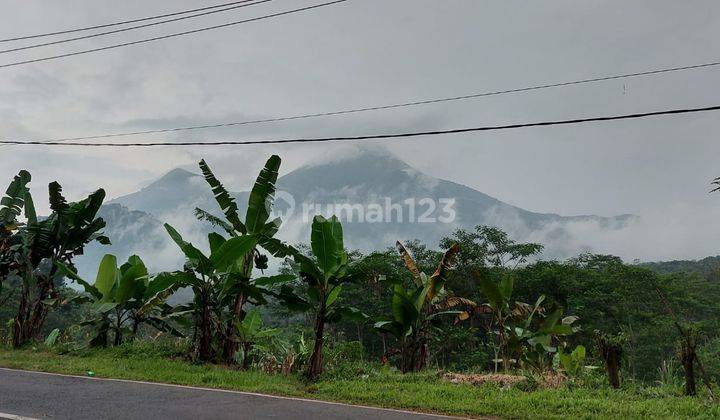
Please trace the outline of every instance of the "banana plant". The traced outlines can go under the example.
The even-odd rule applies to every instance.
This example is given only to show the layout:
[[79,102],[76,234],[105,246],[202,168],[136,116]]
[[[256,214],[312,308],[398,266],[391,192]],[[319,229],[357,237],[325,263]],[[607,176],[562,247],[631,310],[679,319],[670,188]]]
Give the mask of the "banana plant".
[[194,354],[197,359],[204,362],[215,361],[223,352],[217,351],[218,347],[225,348],[228,341],[232,341],[234,346],[239,346],[235,323],[230,334],[224,327],[229,320],[236,320],[234,313],[236,296],[243,295],[243,302],[259,305],[266,303],[265,295],[269,294],[271,286],[293,279],[289,274],[251,279],[244,270],[247,255],[251,254],[259,239],[252,235],[241,235],[227,239],[215,232],[208,234],[210,255],[208,256],[187,241],[169,224],[165,224],[166,230],[184,254],[186,259],[184,270],[162,274],[163,278],[172,279],[182,286],[191,288],[194,294],[194,301],[189,305],[176,307],[176,314],[189,313],[194,316]]
[[161,309],[169,309],[164,303],[166,298],[183,285],[176,279],[161,275],[150,278],[146,266],[138,256],[133,255],[121,266],[117,267],[117,259],[114,255],[108,254],[101,260],[94,283],[91,284],[83,279],[67,265],[58,262],[58,267],[63,274],[83,287],[86,293],[71,300],[80,303],[90,303],[90,307],[96,318],[85,321],[83,325],[93,325],[96,333],[90,342],[91,346],[107,347],[109,339],[109,332],[113,333],[114,345],[120,345],[127,333],[134,338],[142,324],[148,324],[159,330],[179,336],[183,336],[163,315]]
[[[248,282],[252,277],[253,268],[267,269],[268,257],[260,252],[258,248],[262,248],[273,256],[283,258],[291,255],[295,251],[274,237],[280,226],[280,219],[269,220],[272,208],[281,159],[274,154],[268,160],[259,174],[249,195],[247,209],[244,221],[240,219],[238,207],[235,201],[204,160],[200,161],[199,166],[214,195],[216,201],[223,213],[224,219],[205,210],[196,208],[195,213],[198,219],[207,221],[226,232],[232,237],[246,236],[253,237],[255,242],[250,252],[245,255],[240,270],[240,275],[235,277],[238,282]],[[238,350],[238,339],[235,327],[236,323],[242,321],[245,314],[244,307],[249,298],[242,290],[248,285],[236,285],[237,293],[234,298],[231,314],[226,323],[225,340],[223,347],[223,359],[228,363],[232,363]]]
[[529,367],[539,371],[542,371],[551,366],[554,355],[559,352],[559,344],[562,339],[575,333],[579,327],[574,326],[579,317],[574,316],[562,317],[563,310],[558,308],[548,314],[543,311],[541,305],[546,297],[540,296],[528,315],[516,316],[527,312],[520,308],[527,308],[524,304],[516,303],[518,308],[514,313],[515,317],[506,326],[509,351],[515,355],[515,359],[521,363],[523,367]]
[[564,351],[559,351],[556,355],[558,364],[566,374],[573,376],[577,376],[581,374],[583,369],[586,355],[586,348],[581,345],[577,345],[573,351],[569,353],[565,353]]
[[574,316],[562,317],[563,310],[558,308],[548,314],[542,305],[545,299],[544,295],[540,296],[534,305],[521,302],[513,302],[514,279],[510,273],[504,273],[499,284],[487,276],[475,275],[481,290],[488,301],[481,306],[482,310],[477,312],[491,313],[492,321],[497,327],[496,333],[499,341],[499,346],[504,370],[509,370],[513,363],[519,366],[523,363],[531,367],[541,369],[547,362],[546,356],[554,354],[558,351],[556,342],[559,337],[569,336],[578,329],[572,325],[579,319]]
[[392,317],[379,319],[374,325],[375,329],[390,334],[396,338],[399,344],[399,348],[391,350],[390,354],[400,354],[400,368],[403,373],[422,370],[426,367],[429,356],[429,341],[431,337],[431,327],[438,317],[446,315],[456,316],[458,320],[468,319],[465,310],[450,309],[461,306],[471,307],[476,305],[471,300],[455,296],[445,289],[447,277],[455,257],[459,251],[459,245],[453,244],[444,254],[435,272],[430,276],[420,271],[411,255],[398,240],[396,247],[404,263],[412,275],[412,284],[407,288],[401,283],[397,283],[392,286],[392,295],[391,299]]
[[242,353],[242,361],[241,365],[243,369],[248,369],[250,364],[252,350],[261,342],[269,340],[276,336],[281,331],[276,328],[265,328],[259,311],[255,310],[248,312],[242,322],[236,323],[237,335]]
[[23,237],[19,232],[23,224],[19,219],[24,210],[27,219],[36,220],[35,213],[29,189],[27,185],[31,180],[31,174],[23,169],[12,180],[0,202],[0,307],[11,295],[3,296],[3,286],[6,279],[11,273],[16,273],[23,260]]
[[[109,239],[100,232],[105,226],[103,219],[95,217],[105,197],[105,191],[100,189],[78,202],[68,203],[63,195],[61,186],[56,182],[49,183],[49,199],[51,214],[43,220],[39,220],[35,213],[32,199],[26,185],[30,175],[21,173],[21,178],[25,184],[17,190],[24,194],[23,201],[27,223],[16,230],[20,240],[14,245],[13,271],[22,281],[18,309],[14,324],[12,342],[14,347],[19,347],[31,340],[38,339],[49,311],[60,304],[61,300],[57,289],[63,280],[62,274],[58,273],[56,262],[71,264],[75,256],[83,253],[84,248],[88,243],[96,241],[102,244],[109,244]],[[18,214],[18,202],[5,200],[5,204],[14,209],[6,211],[5,214]]]
[[301,311],[314,311],[315,315],[314,329],[315,340],[306,375],[311,380],[317,379],[323,370],[323,359],[324,333],[326,324],[337,322],[344,318],[361,320],[368,317],[359,310],[342,304],[340,297],[343,285],[356,279],[344,247],[342,226],[336,215],[328,220],[322,216],[314,216],[311,232],[311,244],[312,256],[307,256],[299,252],[294,252],[293,257],[294,261],[293,268],[297,276],[304,286],[300,292],[285,284],[276,295],[289,309]]

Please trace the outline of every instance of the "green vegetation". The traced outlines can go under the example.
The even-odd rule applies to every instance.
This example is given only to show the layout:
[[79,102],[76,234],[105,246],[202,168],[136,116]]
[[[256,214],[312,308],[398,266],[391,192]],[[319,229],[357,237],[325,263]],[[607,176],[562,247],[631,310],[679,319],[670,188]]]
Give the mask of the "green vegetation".
[[[413,240],[369,255],[345,250],[342,225],[336,217],[314,217],[309,245],[290,246],[275,238],[281,220],[269,220],[281,158],[272,155],[260,173],[249,196],[246,217],[241,221],[236,203],[204,160],[199,165],[224,216],[196,208],[196,216],[216,228],[207,238],[207,253],[185,240],[175,227],[165,224],[166,231],[185,256],[183,268],[151,275],[140,257],[133,256],[120,266],[112,254],[102,258],[93,285],[78,276],[71,262],[90,241],[108,242],[101,232],[105,222],[95,216],[105,196],[101,189],[78,203],[67,204],[57,183],[50,184],[51,217],[37,218],[29,191],[30,174],[23,171],[12,181],[0,205],[0,339],[15,350],[0,350],[0,366],[80,374],[90,369],[102,376],[227,388],[459,414],[517,417],[683,417],[720,415],[718,406],[711,402],[712,382],[720,379],[720,284],[715,267],[705,259],[696,271],[691,263],[649,266],[629,265],[615,256],[584,254],[567,261],[540,261],[541,244],[517,243],[499,228],[479,226],[473,231],[458,230],[442,240],[438,251]],[[181,287],[193,291],[192,301],[169,305],[167,299]],[[268,268],[269,256],[284,259],[278,275],[255,275]],[[84,294],[65,286],[66,279],[83,286]],[[700,375],[704,388],[696,388],[696,374]]]
[[[501,416],[505,418],[680,418],[717,418],[720,414],[720,406],[705,399],[676,396],[676,390],[669,387],[646,388],[630,385],[620,390],[611,390],[600,378],[588,377],[583,385],[568,385],[557,389],[539,388],[533,382],[506,390],[491,384],[481,386],[448,383],[439,379],[436,372],[406,374],[378,365],[348,361],[330,366],[318,382],[306,383],[300,375],[269,374],[256,370],[240,371],[220,365],[199,365],[186,362],[181,359],[184,350],[169,346],[159,346],[146,343],[128,343],[118,347],[101,350],[84,351],[77,355],[58,355],[52,352],[27,350],[19,351],[0,350],[0,366],[79,375],[85,376],[88,370],[94,371],[97,377],[139,380],[256,392],[393,408],[469,416]],[[336,356],[331,352],[326,356],[330,359]]]

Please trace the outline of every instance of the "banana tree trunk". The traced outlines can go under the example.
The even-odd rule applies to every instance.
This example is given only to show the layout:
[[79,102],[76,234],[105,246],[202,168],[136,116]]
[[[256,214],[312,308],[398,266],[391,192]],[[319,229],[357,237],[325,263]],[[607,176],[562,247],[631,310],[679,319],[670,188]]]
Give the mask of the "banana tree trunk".
[[13,347],[18,348],[26,344],[33,339],[39,339],[49,308],[43,301],[49,298],[57,298],[57,292],[55,292],[51,279],[42,279],[38,281],[38,295],[33,298],[30,288],[30,282],[24,280],[17,314],[15,320],[13,332]]
[[110,327],[109,321],[103,321],[100,325],[97,333],[95,337],[90,341],[89,346],[92,348],[106,348],[108,344],[109,331]]
[[244,342],[242,348],[243,346],[243,354],[242,369],[244,370],[248,370],[250,366],[250,359],[251,361],[250,354],[249,354],[252,349],[253,345],[253,343],[249,342]]
[[320,306],[316,315],[315,328],[315,340],[313,352],[310,361],[307,375],[308,379],[313,380],[317,379],[323,371],[323,360],[322,356],[324,337],[324,332],[326,312],[325,296],[321,293],[320,300]]
[[426,368],[429,357],[429,350],[427,342],[426,343],[423,339],[419,345],[418,353],[414,368],[414,372],[420,372]]
[[201,311],[199,323],[199,340],[197,353],[197,357],[200,361],[207,362],[212,361],[213,357],[212,346],[212,329],[211,314],[208,300],[206,295],[202,295],[201,300]]
[[[245,293],[241,292],[236,296],[232,313],[227,322],[225,332],[225,339],[223,345],[223,361],[228,364],[235,364],[236,355],[239,349],[239,341],[235,332],[236,328],[235,325],[243,320],[244,316],[243,307],[247,300]],[[248,279],[251,277],[253,268],[253,256],[255,251],[251,250],[243,259],[243,267],[242,271],[244,276]]]
[[114,342],[114,346],[118,346],[122,344],[123,337],[122,336],[122,320],[120,311],[117,311],[117,317],[115,333]]

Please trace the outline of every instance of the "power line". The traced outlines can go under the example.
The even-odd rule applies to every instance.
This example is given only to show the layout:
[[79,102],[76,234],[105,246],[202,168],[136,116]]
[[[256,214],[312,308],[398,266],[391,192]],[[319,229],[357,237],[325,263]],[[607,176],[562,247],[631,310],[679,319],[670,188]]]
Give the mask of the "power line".
[[0,54],[8,53],[31,49],[70,42],[98,37],[149,27],[208,15],[232,10],[268,2],[273,0],[261,0],[254,3],[249,3],[255,0],[244,0],[238,4],[227,8],[212,10],[201,13],[155,22],[104,32],[71,38],[19,47],[4,50],[0,50]]
[[91,26],[58,31],[3,39],[0,39],[0,43],[44,37],[65,34],[85,31],[134,23],[168,17],[181,15],[190,13],[219,8],[246,2],[247,0],[235,1],[216,5],[193,9],[146,17],[105,24]]
[[346,141],[358,141],[378,139],[405,138],[424,136],[444,135],[485,131],[493,131],[544,126],[579,124],[584,123],[643,118],[647,117],[694,113],[720,110],[720,105],[711,107],[667,110],[651,112],[588,118],[502,125],[432,131],[386,134],[359,136],[314,138],[305,138],[261,140],[220,141],[208,142],[165,142],[143,143],[97,143],[20,141],[0,140],[0,144],[13,145],[77,146],[90,147],[145,147],[168,146],[205,146],[238,145],[276,144],[299,143],[312,143]]
[[507,94],[524,92],[605,81],[697,69],[718,66],[720,61],[700,64],[652,70],[584,79],[572,81],[530,86],[504,90],[490,91],[458,96],[440,98],[358,108],[335,111],[287,116],[273,118],[200,125],[128,132],[42,140],[50,142],[72,141],[132,136],[196,130],[277,122],[344,115],[372,111],[384,110],[407,107],[464,100]]
[[27,64],[64,58],[74,56],[128,46],[192,34],[242,24],[281,16],[305,11],[344,2],[348,0],[336,0],[328,2],[272,14],[218,25],[160,36],[129,42],[111,45],[103,47],[85,50],[77,51],[69,53],[29,60],[10,63],[0,65],[0,68],[5,68]]

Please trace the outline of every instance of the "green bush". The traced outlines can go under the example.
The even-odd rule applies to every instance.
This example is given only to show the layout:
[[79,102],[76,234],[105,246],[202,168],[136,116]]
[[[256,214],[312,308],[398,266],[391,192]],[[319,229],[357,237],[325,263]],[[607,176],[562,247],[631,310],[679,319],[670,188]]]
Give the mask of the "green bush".
[[701,345],[698,352],[700,360],[703,364],[710,379],[716,384],[720,384],[720,337],[708,341]]

